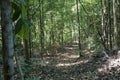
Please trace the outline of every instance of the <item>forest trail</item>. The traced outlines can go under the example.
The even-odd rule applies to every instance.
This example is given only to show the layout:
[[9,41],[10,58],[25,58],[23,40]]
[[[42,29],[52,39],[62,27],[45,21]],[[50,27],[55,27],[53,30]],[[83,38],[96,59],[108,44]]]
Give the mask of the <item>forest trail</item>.
[[118,80],[118,76],[119,78],[120,79],[119,75],[118,75],[119,73],[114,74],[114,72],[117,70],[113,71],[112,69],[110,73],[109,73],[106,68],[105,62],[102,61],[101,58],[94,58],[93,55],[90,56],[90,54],[95,54],[94,53],[93,51],[88,51],[84,52],[86,53],[84,57],[79,58],[79,55],[77,53],[78,48],[77,44],[71,44],[73,45],[68,45],[64,47],[65,50],[63,54],[63,52],[59,52],[55,55],[54,56],[52,55],[48,55],[44,56],[44,59],[45,63],[43,67],[42,65],[42,70],[40,76],[41,76],[41,80],[107,80],[105,79],[110,80]]
[[[71,44],[73,45],[67,45],[64,47],[64,51],[56,53],[58,54],[53,56],[48,55],[50,56],[45,56],[45,60],[47,64],[45,65],[47,66],[43,67],[47,69],[46,76],[47,76],[45,80],[75,80],[77,79],[74,77],[78,76],[73,73],[76,72],[76,68],[78,64],[86,62],[84,60],[80,61],[76,60],[80,57],[79,56],[77,53],[76,55],[78,47],[76,43]],[[48,76],[48,79],[47,78]]]
[[88,60],[80,60],[78,61],[79,56],[77,53],[76,55],[78,47],[76,43],[75,43],[71,45],[67,45],[64,47],[64,51],[57,53],[58,54],[54,56],[50,56],[50,55],[45,57],[45,60],[47,64],[46,65],[44,68],[46,68],[47,71],[45,72],[47,77],[46,78],[45,80],[77,80],[79,73],[76,69],[79,64],[82,63],[84,63]]

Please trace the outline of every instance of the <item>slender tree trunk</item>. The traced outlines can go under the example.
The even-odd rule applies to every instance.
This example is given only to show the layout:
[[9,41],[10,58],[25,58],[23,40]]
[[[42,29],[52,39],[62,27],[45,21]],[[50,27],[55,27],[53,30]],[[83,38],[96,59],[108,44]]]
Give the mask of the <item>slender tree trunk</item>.
[[[50,47],[54,42],[54,38],[53,29],[53,22],[54,24],[53,19],[53,13],[51,11],[50,15],[51,25],[52,23],[50,30],[50,38],[49,36],[50,40],[50,44],[49,42]],[[54,6],[54,1],[52,0],[50,0],[50,9],[53,10]]]
[[39,18],[40,22],[40,50],[41,58],[43,56],[44,44],[44,18],[43,5],[43,1],[45,0],[39,0],[39,9],[40,15],[39,16],[40,20]]
[[104,45],[106,42],[106,31],[105,28],[106,30],[105,26],[106,28],[105,22],[106,24],[105,19],[106,13],[105,0],[102,0],[102,25],[103,37]]
[[[71,26],[71,43],[74,42],[74,28],[72,23]],[[70,22],[73,23],[73,20]]]
[[108,1],[104,0],[102,0],[103,12],[104,17],[103,18],[104,24],[103,22],[104,26],[103,25],[104,29],[104,33],[105,31],[104,36],[104,42],[107,49],[109,50],[109,26],[108,17],[107,4]]
[[60,32],[61,36],[61,45],[63,49],[64,39],[64,15],[65,14],[61,13],[62,18],[62,22],[61,27],[62,25],[61,30],[61,34]]
[[13,59],[14,51],[13,44],[14,46],[13,37],[12,25],[12,21],[11,18],[12,20],[11,15],[12,13],[11,0],[1,0],[1,12],[2,10],[1,15],[1,19],[2,33],[2,46],[3,56],[3,60],[4,70],[3,68],[4,73],[3,71],[4,76],[4,80],[14,80],[14,60]]
[[28,61],[30,57],[28,47],[28,40],[26,39],[24,39],[24,48],[26,61],[28,62]]
[[113,20],[114,26],[114,49],[117,49],[117,19],[116,16],[117,18],[116,12],[117,8],[116,4],[117,6],[116,0],[113,0],[113,16],[114,22]]
[[32,45],[31,41],[32,41],[31,28],[29,30],[29,52],[31,58],[32,56]]
[[[31,42],[32,38],[31,31],[31,26],[29,29],[29,34],[28,32],[29,40],[28,41],[29,45],[28,43],[29,49],[29,57],[33,56],[32,55],[32,46]],[[29,2],[26,3],[28,3],[27,6],[27,17],[29,21],[31,21],[30,18],[29,6]],[[30,25],[29,24],[29,26],[30,26]]]
[[39,8],[40,14],[40,46],[41,58],[43,56],[44,44],[44,18],[43,5],[43,1],[45,0],[39,0],[39,6],[40,10]]
[[[23,40],[24,44],[24,49],[25,55],[26,61],[25,59],[26,63],[27,64],[29,64],[30,59],[29,61],[30,57],[29,45],[30,43],[29,42],[30,36],[29,38],[30,34],[29,36],[30,32],[29,33],[30,29],[29,29],[27,33],[28,38],[24,38]],[[28,0],[27,5],[26,7],[25,5],[26,9],[26,17],[29,21],[29,0]],[[27,67],[29,66],[25,66]]]
[[118,38],[118,44],[117,42],[119,48],[120,46],[120,0],[117,0],[117,25],[119,26],[118,29],[118,36],[117,34]]
[[41,24],[40,28],[41,36],[41,50],[43,53],[44,47],[44,13],[43,6],[44,2],[43,1],[45,0],[42,0],[41,5]]
[[108,21],[109,33],[109,49],[112,50],[112,32],[111,19],[111,0],[109,0],[108,3]]
[[63,49],[64,41],[64,27],[65,23],[64,25],[64,20],[65,12],[64,14],[65,8],[66,3],[65,5],[66,1],[67,0],[63,1],[62,2],[62,6],[61,7],[64,11],[61,12],[61,17],[62,21],[61,26],[61,45]]
[[79,52],[79,56],[82,56],[81,49],[81,42],[80,33],[81,35],[80,28],[80,24],[79,13],[78,4],[78,0],[76,0],[77,10],[77,17],[78,29],[78,40]]
[[117,45],[119,49],[120,47],[120,0],[117,0],[116,3],[117,12],[116,10],[117,21],[116,24],[117,22],[116,26],[117,24]]

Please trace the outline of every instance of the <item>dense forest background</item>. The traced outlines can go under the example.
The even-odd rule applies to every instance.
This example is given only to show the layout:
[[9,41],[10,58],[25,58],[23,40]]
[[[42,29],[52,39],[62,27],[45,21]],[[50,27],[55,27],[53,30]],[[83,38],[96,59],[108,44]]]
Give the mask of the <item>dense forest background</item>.
[[0,33],[1,31],[0,38],[0,80],[119,80],[120,78],[120,0],[0,0]]

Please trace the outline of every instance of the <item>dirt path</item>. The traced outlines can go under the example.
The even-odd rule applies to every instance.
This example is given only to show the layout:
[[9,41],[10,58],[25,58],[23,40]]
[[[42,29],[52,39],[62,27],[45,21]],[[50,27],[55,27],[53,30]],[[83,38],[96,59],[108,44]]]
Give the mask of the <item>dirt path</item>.
[[89,80],[90,80],[90,76],[92,80],[92,77],[95,77],[90,74],[92,74],[91,72],[92,70],[93,74],[95,74],[94,71],[96,69],[91,68],[90,70],[90,65],[91,67],[93,62],[90,62],[90,57],[86,56],[84,58],[78,59],[79,57],[78,53],[77,55],[77,50],[78,46],[75,44],[67,46],[63,47],[65,48],[65,52],[64,53],[60,53],[53,57],[54,56],[51,56],[45,57],[46,63],[47,63],[45,67],[44,67],[46,71],[45,70],[45,75],[47,76],[45,80],[88,80],[89,77]]
[[93,54],[93,52],[87,52],[89,51],[84,52],[86,53],[84,57],[79,59],[78,60],[79,55],[77,55],[77,50],[78,46],[74,44],[72,45],[66,46],[64,47],[65,49],[64,53],[57,53],[57,55],[51,56],[50,55],[45,57],[44,60],[45,60],[46,64],[43,68],[43,77],[42,75],[41,79],[46,80],[120,80],[120,75],[119,77],[120,72],[116,72],[116,70],[111,70],[111,72],[107,71],[105,63],[101,60],[102,59],[98,57],[96,58],[95,56],[95,58],[90,54]]
[[57,53],[57,55],[55,56],[47,56],[45,59],[48,64],[44,67],[47,69],[47,75],[48,73],[47,77],[50,78],[45,80],[76,80],[75,77],[74,72],[76,71],[76,67],[79,65],[77,64],[84,63],[84,61],[77,61],[77,60],[79,56],[80,55],[77,55],[75,51],[76,51],[77,47],[77,46],[72,47],[74,46],[67,46],[63,48],[65,48],[65,49],[64,53]]

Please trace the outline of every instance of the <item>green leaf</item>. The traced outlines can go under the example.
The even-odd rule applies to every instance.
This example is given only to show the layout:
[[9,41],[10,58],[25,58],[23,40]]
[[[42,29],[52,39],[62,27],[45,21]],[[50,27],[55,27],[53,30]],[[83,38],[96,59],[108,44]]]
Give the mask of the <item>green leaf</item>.
[[23,23],[24,23],[22,18],[20,18],[17,22],[15,26],[15,34],[16,34],[22,29]]
[[17,35],[23,38],[27,39],[28,37],[29,30],[30,26],[29,28],[30,24],[29,26],[29,21],[25,19],[21,19],[20,22],[23,24],[21,25],[22,24],[18,24],[22,26],[20,27],[19,28],[20,32],[19,30]]
[[14,10],[13,17],[12,18],[13,22],[17,20],[19,17],[21,13],[21,9],[20,8],[16,3],[12,2],[12,7]]
[[28,39],[28,34],[29,28],[27,24],[25,22],[22,27],[22,28],[18,34],[19,36],[25,39]]

